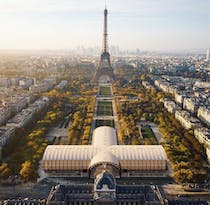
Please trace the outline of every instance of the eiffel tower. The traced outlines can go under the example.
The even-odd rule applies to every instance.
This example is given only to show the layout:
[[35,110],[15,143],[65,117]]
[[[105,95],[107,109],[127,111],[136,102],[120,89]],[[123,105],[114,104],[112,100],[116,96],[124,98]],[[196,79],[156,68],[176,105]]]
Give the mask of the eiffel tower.
[[103,43],[103,49],[100,60],[99,66],[96,73],[94,78],[94,82],[102,82],[100,83],[114,82],[116,78],[115,77],[112,66],[111,67],[110,55],[108,51],[108,40],[107,23],[107,19],[108,11],[106,7],[105,6],[104,15],[104,26]]

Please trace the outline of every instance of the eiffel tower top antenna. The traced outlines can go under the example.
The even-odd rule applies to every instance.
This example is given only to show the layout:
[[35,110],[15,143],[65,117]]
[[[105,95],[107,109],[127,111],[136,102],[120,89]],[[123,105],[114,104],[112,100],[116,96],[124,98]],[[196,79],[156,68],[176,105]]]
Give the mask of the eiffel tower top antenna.
[[104,34],[103,39],[103,52],[107,52],[108,50],[108,37],[107,22],[107,18],[108,12],[106,2],[106,0],[105,0],[105,4],[104,15],[104,32],[103,36]]

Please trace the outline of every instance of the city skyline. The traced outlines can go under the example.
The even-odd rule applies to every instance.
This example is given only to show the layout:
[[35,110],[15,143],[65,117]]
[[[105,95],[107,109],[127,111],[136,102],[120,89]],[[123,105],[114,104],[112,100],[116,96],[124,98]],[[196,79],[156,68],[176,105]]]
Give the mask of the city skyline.
[[[96,46],[101,47],[102,43],[102,35],[103,27],[102,12],[104,8],[104,1],[89,0],[88,4],[83,0],[73,0],[69,1],[63,0],[35,0],[24,1],[22,0],[9,0],[5,2],[0,0],[0,21],[1,25],[0,42],[0,49],[71,49],[79,46],[92,47]],[[203,0],[199,1],[189,0],[182,1],[178,0],[171,2],[164,0],[155,1],[153,0],[145,0],[139,1],[135,0],[129,1],[125,0],[121,1],[118,0],[114,1],[109,0],[107,3],[109,11],[109,39],[110,45],[120,45],[120,48],[133,50],[138,48],[141,50],[179,50],[206,49],[210,47],[210,32],[209,28],[210,24],[209,20],[210,16],[210,2]]]

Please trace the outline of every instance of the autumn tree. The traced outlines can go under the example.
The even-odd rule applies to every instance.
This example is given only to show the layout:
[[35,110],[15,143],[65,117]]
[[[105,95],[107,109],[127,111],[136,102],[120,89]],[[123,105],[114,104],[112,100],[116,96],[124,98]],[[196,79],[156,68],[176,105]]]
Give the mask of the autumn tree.
[[4,164],[0,165],[0,179],[7,179],[11,173],[10,169],[9,168],[7,163],[2,163]]
[[191,170],[189,169],[184,169],[182,168],[174,172],[174,178],[177,183],[182,183],[191,182],[193,178],[193,174]]
[[28,161],[28,160],[24,162],[21,167],[22,167],[19,173],[22,178],[26,181],[34,181],[36,180],[38,175],[35,168],[30,161]]

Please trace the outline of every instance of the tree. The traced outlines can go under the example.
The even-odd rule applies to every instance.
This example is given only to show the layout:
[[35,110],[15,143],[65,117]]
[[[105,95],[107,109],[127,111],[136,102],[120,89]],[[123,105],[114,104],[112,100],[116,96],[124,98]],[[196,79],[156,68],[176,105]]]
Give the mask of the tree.
[[19,173],[22,178],[26,181],[34,181],[36,180],[38,175],[35,168],[31,162],[27,160],[28,161],[25,161],[22,165],[22,167]]
[[191,170],[189,169],[182,169],[181,167],[181,169],[175,172],[174,173],[174,178],[176,182],[180,183],[191,182],[193,178],[193,174]]
[[0,167],[0,179],[7,179],[11,173],[11,171],[8,167],[8,164],[7,163],[3,163]]
[[188,169],[190,166],[189,162],[182,162],[175,164],[173,167],[174,171],[177,171],[181,169]]
[[152,145],[153,143],[151,139],[147,138],[145,139],[144,140],[144,144],[147,145]]

